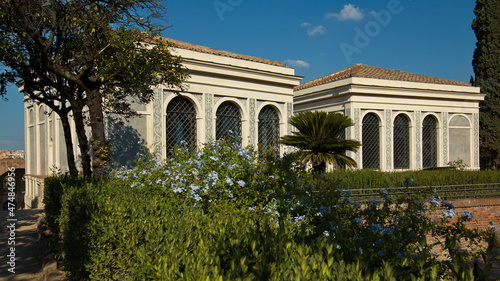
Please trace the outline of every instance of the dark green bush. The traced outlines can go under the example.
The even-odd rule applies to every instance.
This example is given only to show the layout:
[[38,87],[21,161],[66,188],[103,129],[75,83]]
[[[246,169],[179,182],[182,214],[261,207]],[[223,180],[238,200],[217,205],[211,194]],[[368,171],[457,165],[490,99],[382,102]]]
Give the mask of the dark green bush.
[[409,178],[413,179],[412,186],[431,186],[454,185],[480,184],[483,183],[500,183],[500,171],[479,171],[457,170],[429,170],[413,171],[391,172],[384,172],[373,170],[336,170],[326,174],[325,177],[331,184],[336,183],[341,189],[358,189],[383,188],[402,187],[406,186],[406,179]]
[[85,180],[81,177],[77,177],[69,175],[62,175],[58,176],[54,176],[48,177],[44,179],[44,193],[43,202],[45,206],[45,211],[46,221],[49,228],[52,233],[57,236],[59,233],[59,221],[61,213],[62,203],[62,199],[65,189],[70,188],[77,188],[81,187],[85,185]]

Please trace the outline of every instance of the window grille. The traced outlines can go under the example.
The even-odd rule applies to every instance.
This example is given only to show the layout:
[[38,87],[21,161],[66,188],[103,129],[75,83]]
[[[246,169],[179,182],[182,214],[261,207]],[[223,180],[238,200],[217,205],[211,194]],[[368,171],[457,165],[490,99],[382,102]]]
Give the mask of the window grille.
[[423,163],[423,168],[436,167],[437,165],[437,119],[433,116],[428,116],[423,119],[422,134],[422,138],[423,143],[422,145]]
[[170,149],[177,145],[185,144],[188,145],[196,145],[197,134],[196,127],[196,111],[192,102],[185,98],[181,97],[175,97],[169,104],[167,108],[166,125],[167,149]]
[[227,138],[241,137],[241,118],[239,110],[233,103],[226,101],[219,106],[216,113],[216,139],[221,140]]
[[406,115],[401,114],[396,117],[394,121],[393,133],[393,145],[394,169],[410,169],[410,151],[409,120]]
[[376,115],[372,113],[368,113],[363,119],[362,124],[362,158],[363,168],[370,169],[380,169],[380,130],[379,119]]
[[260,112],[258,118],[258,142],[260,146],[264,149],[268,149],[270,147],[274,148],[278,146],[278,141],[280,136],[279,129],[279,117],[276,109],[269,105],[266,105]]

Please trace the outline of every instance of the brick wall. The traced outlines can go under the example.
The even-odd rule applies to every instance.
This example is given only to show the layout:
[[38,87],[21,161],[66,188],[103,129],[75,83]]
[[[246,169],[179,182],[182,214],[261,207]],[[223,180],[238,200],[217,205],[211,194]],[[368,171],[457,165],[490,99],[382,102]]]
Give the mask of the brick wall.
[[500,229],[500,197],[496,197],[492,198],[464,199],[459,199],[448,201],[455,206],[455,212],[458,217],[464,211],[471,211],[473,214],[473,218],[471,222],[466,222],[467,227],[474,228],[485,229],[488,225],[492,224]]

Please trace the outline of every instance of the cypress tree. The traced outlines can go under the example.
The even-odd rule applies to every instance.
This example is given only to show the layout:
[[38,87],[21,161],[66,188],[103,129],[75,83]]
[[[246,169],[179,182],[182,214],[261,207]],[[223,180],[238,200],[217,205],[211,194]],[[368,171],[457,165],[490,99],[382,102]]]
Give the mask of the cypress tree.
[[480,141],[481,157],[486,163],[482,162],[482,167],[488,167],[494,169],[500,169],[500,0],[476,0],[476,6],[474,10],[476,17],[471,24],[476,36],[477,41],[472,63],[475,75],[473,81],[475,85],[481,87],[481,92],[486,94],[485,100],[480,104]]

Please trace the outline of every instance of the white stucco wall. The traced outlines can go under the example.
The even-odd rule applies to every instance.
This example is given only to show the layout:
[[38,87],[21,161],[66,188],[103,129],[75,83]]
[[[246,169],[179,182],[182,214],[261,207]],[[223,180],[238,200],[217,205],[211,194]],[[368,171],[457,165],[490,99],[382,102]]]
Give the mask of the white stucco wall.
[[[394,171],[393,138],[393,130],[394,118],[400,114],[406,115],[410,121],[410,169],[422,169],[422,122],[427,115],[433,115],[438,120],[438,153],[437,166],[442,167],[460,158],[472,169],[479,169],[479,102],[484,98],[478,87],[399,81],[358,77],[351,77],[310,87],[295,92],[294,105],[295,111],[314,110],[320,110],[330,112],[340,112],[348,116],[354,121],[355,125],[346,131],[346,137],[362,141],[362,121],[364,116],[369,113],[373,113],[377,115],[380,121],[380,170]],[[351,154],[358,164],[358,168],[363,168],[363,146],[359,151]],[[454,126],[449,124],[457,115],[468,121],[468,125]]]

